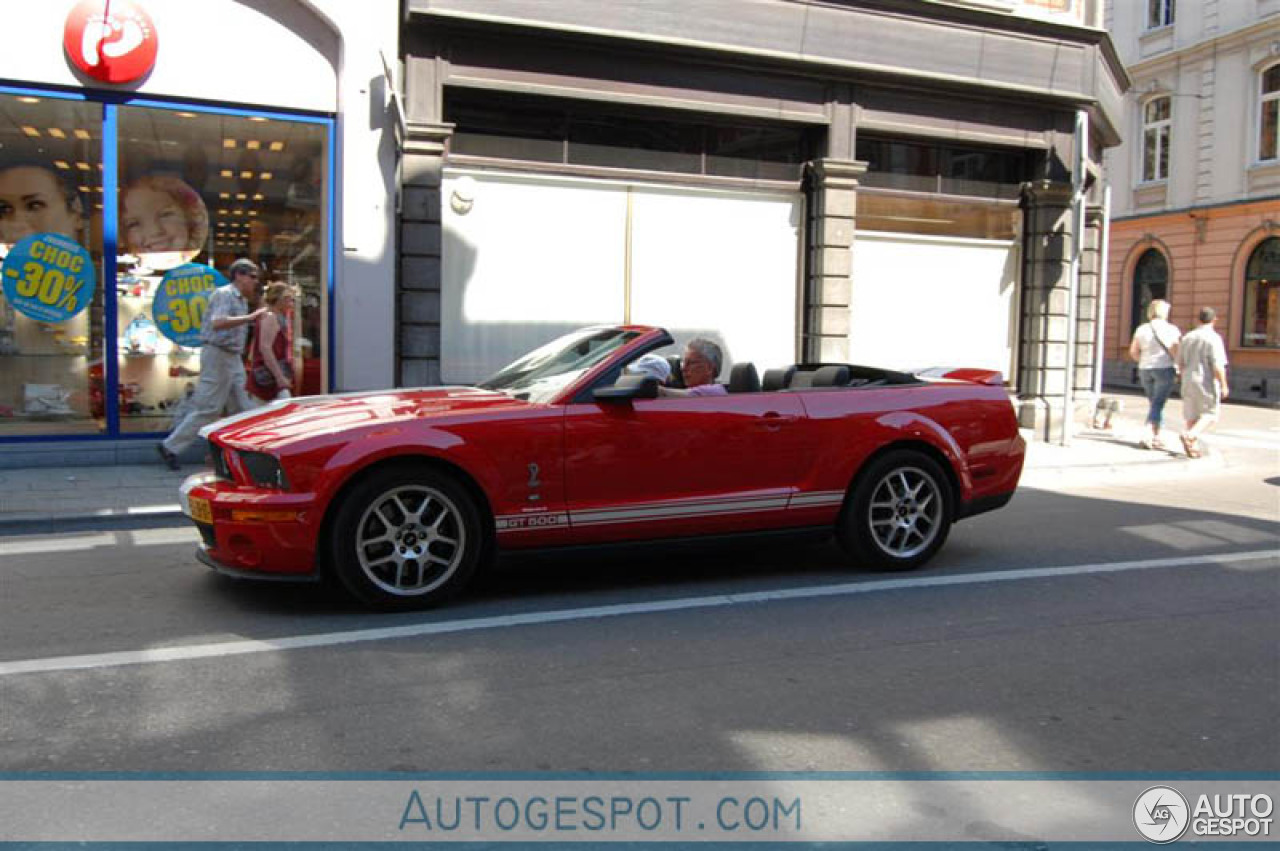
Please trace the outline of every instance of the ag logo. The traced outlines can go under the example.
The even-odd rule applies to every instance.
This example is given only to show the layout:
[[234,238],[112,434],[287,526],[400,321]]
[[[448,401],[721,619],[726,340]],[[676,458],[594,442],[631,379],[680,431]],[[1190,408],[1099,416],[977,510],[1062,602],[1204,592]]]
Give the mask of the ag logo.
[[97,80],[109,83],[123,83],[138,79],[150,71],[157,59],[158,41],[154,24],[146,11],[129,0],[83,0],[70,11],[64,26],[64,49],[70,62],[83,73]]
[[1133,814],[1135,825],[1144,838],[1154,843],[1163,844],[1172,842],[1180,838],[1186,830],[1190,819],[1190,812],[1185,798],[1174,789],[1164,786],[1155,786],[1142,793],[1135,802]]

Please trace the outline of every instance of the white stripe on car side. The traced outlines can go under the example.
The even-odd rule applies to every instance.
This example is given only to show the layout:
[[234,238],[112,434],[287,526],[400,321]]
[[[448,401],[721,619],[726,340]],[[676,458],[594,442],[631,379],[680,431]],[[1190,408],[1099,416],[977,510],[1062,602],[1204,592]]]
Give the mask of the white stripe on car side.
[[839,505],[844,501],[845,491],[820,491],[793,495],[791,502],[791,507],[819,507],[827,505]]
[[632,522],[640,520],[679,517],[693,517],[731,513],[751,513],[761,511],[786,509],[788,497],[784,495],[772,497],[736,498],[700,501],[692,504],[664,504],[634,505],[616,508],[571,512],[571,522],[575,525],[592,525],[619,521]]
[[811,508],[840,505],[846,493],[832,490],[790,495],[704,498],[636,504],[612,508],[600,508],[571,512],[547,512],[501,515],[495,518],[496,531],[504,533],[527,531],[571,525],[577,527],[625,524],[653,521],[782,511],[788,508]]

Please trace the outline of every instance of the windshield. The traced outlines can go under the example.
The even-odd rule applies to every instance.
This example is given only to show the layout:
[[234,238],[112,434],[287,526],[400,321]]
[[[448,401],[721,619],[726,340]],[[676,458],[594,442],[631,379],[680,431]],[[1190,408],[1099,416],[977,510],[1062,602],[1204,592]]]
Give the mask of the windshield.
[[548,402],[579,377],[623,346],[640,335],[639,331],[629,331],[616,328],[593,328],[575,332],[557,339],[537,349],[504,368],[492,377],[478,385],[480,388],[507,392],[518,398],[537,403]]

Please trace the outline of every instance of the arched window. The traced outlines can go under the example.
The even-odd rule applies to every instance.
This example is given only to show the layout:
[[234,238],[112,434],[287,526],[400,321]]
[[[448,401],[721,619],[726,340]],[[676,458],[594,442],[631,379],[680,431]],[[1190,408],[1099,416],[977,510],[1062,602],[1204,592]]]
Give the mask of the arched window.
[[1143,144],[1142,181],[1167,180],[1169,172],[1169,156],[1171,125],[1171,97],[1165,96],[1151,100],[1144,106],[1143,117]]
[[1146,310],[1152,299],[1168,299],[1168,265],[1163,253],[1151,247],[1139,259],[1134,271],[1134,278],[1132,290],[1132,317],[1131,328],[1136,328],[1146,321]]
[[1275,65],[1261,72],[1260,84],[1258,161],[1276,160],[1280,156],[1280,148],[1278,148],[1278,128],[1280,128],[1280,65]]
[[1280,238],[1272,237],[1264,240],[1253,250],[1245,271],[1243,332],[1242,345],[1246,347],[1280,347]]

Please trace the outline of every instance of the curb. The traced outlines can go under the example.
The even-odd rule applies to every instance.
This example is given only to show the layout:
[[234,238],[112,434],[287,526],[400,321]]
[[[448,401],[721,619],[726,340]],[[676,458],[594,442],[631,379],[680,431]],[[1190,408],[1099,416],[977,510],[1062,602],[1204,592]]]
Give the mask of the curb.
[[105,509],[88,514],[70,515],[41,515],[26,513],[0,517],[0,537],[30,534],[45,534],[82,531],[107,531],[180,526],[190,522],[175,503],[172,507],[150,507],[145,510],[123,510]]

